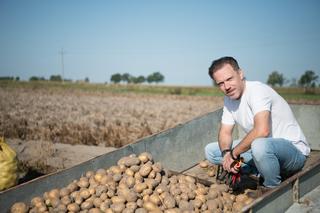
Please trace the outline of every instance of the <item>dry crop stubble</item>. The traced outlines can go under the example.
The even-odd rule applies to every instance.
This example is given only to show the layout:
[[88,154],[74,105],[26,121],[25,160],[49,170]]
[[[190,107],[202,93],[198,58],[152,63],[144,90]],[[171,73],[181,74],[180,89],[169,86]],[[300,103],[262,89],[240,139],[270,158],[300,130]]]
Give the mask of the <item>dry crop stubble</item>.
[[222,106],[223,102],[222,97],[206,97],[184,96],[164,95],[118,94],[96,92],[87,92],[71,90],[47,90],[39,88],[35,89],[17,88],[0,88],[0,106],[1,110],[0,117],[1,121],[0,126],[0,134],[8,138],[16,138],[24,140],[45,140],[55,143],[78,144],[108,146],[119,147],[133,142],[140,138],[162,131],[206,113],[217,109]]

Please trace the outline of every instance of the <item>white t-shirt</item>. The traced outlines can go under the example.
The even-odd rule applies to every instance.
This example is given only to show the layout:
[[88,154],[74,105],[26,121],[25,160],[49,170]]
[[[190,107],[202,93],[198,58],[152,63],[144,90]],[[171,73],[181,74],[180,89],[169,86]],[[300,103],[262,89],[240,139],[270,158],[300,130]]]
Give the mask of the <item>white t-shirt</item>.
[[269,137],[276,138],[283,138],[290,141],[305,155],[309,155],[310,151],[309,145],[287,102],[269,86],[260,82],[254,81],[245,81],[246,86],[241,98],[238,100],[232,100],[226,95],[224,99],[224,105],[222,119],[222,123],[232,125],[236,123],[241,126],[244,132],[248,133],[254,126],[254,117],[257,113],[265,110],[270,111],[270,117],[271,115],[270,123],[271,131]]

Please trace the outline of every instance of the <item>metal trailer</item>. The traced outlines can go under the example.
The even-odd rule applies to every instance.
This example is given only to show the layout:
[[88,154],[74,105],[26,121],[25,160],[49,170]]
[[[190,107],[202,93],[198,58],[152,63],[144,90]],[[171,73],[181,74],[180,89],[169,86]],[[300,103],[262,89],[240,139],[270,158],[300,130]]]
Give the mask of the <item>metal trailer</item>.
[[[23,184],[13,187],[5,191],[0,192],[0,206],[1,212],[8,212],[11,206],[16,202],[21,201],[29,203],[32,198],[36,196],[40,196],[45,192],[53,188],[60,188],[81,177],[86,171],[109,167],[116,164],[120,158],[134,153],[138,154],[146,151],[151,153],[155,161],[160,161],[165,168],[174,171],[188,173],[188,171],[196,166],[198,162],[204,159],[204,147],[210,142],[217,141],[217,137],[222,113],[222,109],[209,113],[185,123],[157,134],[147,137],[109,153],[97,157],[68,169],[40,177]],[[319,140],[320,136],[320,107],[316,105],[290,105],[311,146],[312,150],[312,154],[309,158],[303,170],[286,180],[278,187],[261,196],[248,206],[243,208],[243,212],[285,212],[292,205],[299,202],[300,198],[320,185],[320,144]],[[240,129],[235,127],[234,138],[241,137],[243,134]]]

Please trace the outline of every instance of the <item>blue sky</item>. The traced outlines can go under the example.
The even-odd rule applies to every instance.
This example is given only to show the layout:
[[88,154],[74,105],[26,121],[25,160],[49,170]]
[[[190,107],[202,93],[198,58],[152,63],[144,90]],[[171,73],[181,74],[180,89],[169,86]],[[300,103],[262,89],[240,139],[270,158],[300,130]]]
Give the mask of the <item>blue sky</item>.
[[31,76],[41,76],[47,78],[54,74],[62,74],[60,50],[64,49],[65,78],[77,80],[87,77],[93,82],[109,82],[112,74],[126,72],[136,76],[141,75],[146,76],[159,70],[165,77],[165,84],[178,85],[212,85],[206,72],[213,59],[228,55],[236,57],[248,80],[266,81],[268,76],[274,69],[283,74],[287,79],[298,78],[307,70],[314,70],[320,77],[320,1],[314,0],[299,1],[295,0],[275,1],[277,0],[261,1],[245,0],[241,1],[189,0],[165,0],[161,1],[149,0],[106,0],[102,1],[58,0],[20,0],[0,0],[0,76],[18,76],[25,81]]

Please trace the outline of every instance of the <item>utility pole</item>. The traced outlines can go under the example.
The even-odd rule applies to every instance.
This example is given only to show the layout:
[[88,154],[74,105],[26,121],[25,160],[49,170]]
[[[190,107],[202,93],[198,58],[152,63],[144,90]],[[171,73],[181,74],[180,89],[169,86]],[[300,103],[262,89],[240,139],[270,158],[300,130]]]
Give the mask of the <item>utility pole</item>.
[[62,73],[62,83],[64,83],[64,53],[65,53],[63,49],[63,47],[59,53],[60,55],[61,53],[61,59]]

